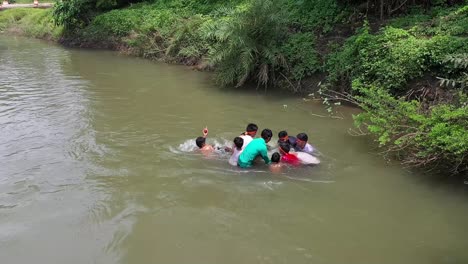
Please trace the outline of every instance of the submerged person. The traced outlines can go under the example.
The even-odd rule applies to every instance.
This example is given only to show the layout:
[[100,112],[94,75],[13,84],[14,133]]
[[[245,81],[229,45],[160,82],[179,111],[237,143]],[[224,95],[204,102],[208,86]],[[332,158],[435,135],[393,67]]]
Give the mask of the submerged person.
[[206,138],[208,135],[208,128],[206,127],[202,130],[203,136],[197,137],[195,141],[196,143],[196,144],[202,152],[202,153],[207,154],[208,154],[214,151],[214,147],[212,145],[206,144]]
[[244,149],[240,155],[238,161],[238,165],[243,168],[251,167],[256,157],[261,156],[267,165],[270,161],[267,151],[267,143],[271,140],[272,136],[272,131],[269,129],[264,129],[261,134],[261,138],[253,139]]
[[273,153],[271,159],[271,163],[269,167],[269,168],[271,172],[276,174],[281,173],[283,165],[283,164],[280,163],[281,156],[280,155],[278,152],[274,152],[276,153]]
[[240,137],[235,137],[233,141],[234,142],[233,153],[230,158],[229,161],[230,164],[234,166],[237,166],[238,159],[243,150],[244,140]]
[[308,135],[305,133],[299,133],[296,137],[296,142],[293,146],[295,151],[299,151],[308,153],[309,154],[313,154],[315,150],[313,146],[308,143]]
[[281,161],[292,165],[297,166],[301,164],[301,161],[296,154],[289,153],[291,148],[289,144],[285,142],[281,142],[279,146],[279,151],[281,154]]
[[227,152],[232,152],[232,149],[229,147],[215,147],[206,143],[206,137],[208,136],[208,132],[209,132],[207,127],[206,127],[202,130],[203,136],[199,137],[196,138],[195,142],[197,146],[202,152],[202,153],[206,155],[211,153],[216,150],[219,150]]
[[293,146],[296,144],[296,137],[292,136],[288,136],[288,132],[283,130],[278,133],[278,144],[282,143],[280,142],[285,142]]
[[243,149],[254,139],[256,135],[258,130],[258,126],[256,124],[252,123],[251,123],[247,125],[246,129],[247,130],[240,135],[240,136],[243,140]]

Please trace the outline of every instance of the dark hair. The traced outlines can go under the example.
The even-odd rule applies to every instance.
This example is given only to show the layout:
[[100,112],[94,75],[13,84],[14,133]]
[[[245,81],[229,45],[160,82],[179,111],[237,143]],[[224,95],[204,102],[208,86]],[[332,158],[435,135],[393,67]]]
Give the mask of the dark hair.
[[287,131],[283,131],[285,130],[281,131],[278,133],[278,137],[281,138],[288,136],[288,135]]
[[298,139],[304,141],[308,141],[308,135],[305,133],[300,133],[296,136],[297,138]]
[[243,146],[244,140],[240,137],[235,137],[233,141],[235,146],[239,149],[241,149]]
[[197,137],[196,140],[196,145],[200,148],[202,148],[205,143],[206,139],[206,138],[199,136],[201,137]]
[[247,125],[246,130],[248,132],[253,132],[258,131],[258,126],[256,124],[252,123],[251,123]]
[[285,142],[280,142],[279,145],[280,149],[282,149],[285,153],[289,153],[290,149],[290,147],[289,143]]
[[277,152],[276,152],[272,154],[271,161],[275,163],[278,163],[280,160],[280,154]]
[[271,130],[269,129],[264,129],[261,134],[261,137],[266,140],[268,139],[272,139],[271,138],[273,134]]

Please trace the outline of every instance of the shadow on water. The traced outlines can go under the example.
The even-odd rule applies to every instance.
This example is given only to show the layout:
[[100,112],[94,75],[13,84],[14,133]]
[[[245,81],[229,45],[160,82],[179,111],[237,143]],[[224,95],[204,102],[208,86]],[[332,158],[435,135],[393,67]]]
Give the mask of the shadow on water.
[[408,177],[411,177],[413,182],[414,180],[418,184],[426,185],[429,188],[443,190],[454,193],[459,193],[464,195],[468,197],[468,175],[453,175],[448,172],[440,172],[436,173],[434,172],[421,169],[412,169],[408,171]]

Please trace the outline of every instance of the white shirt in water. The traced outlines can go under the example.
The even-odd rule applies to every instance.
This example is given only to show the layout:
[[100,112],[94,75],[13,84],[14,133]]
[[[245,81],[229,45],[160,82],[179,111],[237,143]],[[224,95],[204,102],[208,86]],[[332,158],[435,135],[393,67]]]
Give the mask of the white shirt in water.
[[250,136],[248,135],[241,135],[240,137],[243,139],[243,143],[242,150],[246,149],[244,148],[254,139]]
[[312,154],[314,152],[314,148],[308,143],[306,143],[303,149],[300,149],[300,148],[296,146],[294,149],[296,150],[294,151],[309,153],[307,154]]
[[307,153],[303,152],[296,152],[298,158],[301,162],[302,164],[309,165],[320,164],[320,160],[317,158]]
[[233,166],[237,166],[238,162],[238,158],[242,152],[243,151],[242,149],[240,150],[236,148],[233,149],[233,154],[231,156],[229,160],[229,164]]

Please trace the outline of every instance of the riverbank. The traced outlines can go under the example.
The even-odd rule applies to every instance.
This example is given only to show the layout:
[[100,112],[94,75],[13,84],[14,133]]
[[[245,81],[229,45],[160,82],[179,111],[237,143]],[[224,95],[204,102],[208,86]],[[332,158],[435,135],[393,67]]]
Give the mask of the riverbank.
[[52,9],[19,8],[15,9],[9,9],[0,12],[0,32],[9,34],[13,34],[59,42],[63,35],[63,27],[55,25],[52,15]]
[[204,3],[181,4],[184,1],[159,1],[155,3],[142,3],[91,15],[85,12],[72,16],[68,15],[73,6],[59,5],[57,10],[63,10],[56,17],[66,30],[55,26],[51,18],[52,13],[11,13],[6,20],[7,11],[0,13],[0,30],[58,41],[68,46],[111,49],[141,57],[188,65],[200,70],[215,70],[218,84],[237,87],[252,84],[259,89],[283,89],[325,99],[324,103],[333,111],[332,106],[336,101],[345,100],[367,110],[356,118],[359,134],[373,134],[389,156],[400,158],[409,165],[431,168],[436,167],[451,173],[465,172],[468,167],[468,114],[465,89],[467,60],[464,54],[468,53],[468,6],[439,6],[431,9],[407,11],[405,15],[386,20],[366,19],[357,9],[340,7],[335,1],[327,0],[319,1],[320,5],[308,3],[284,2],[280,5],[267,0]]

